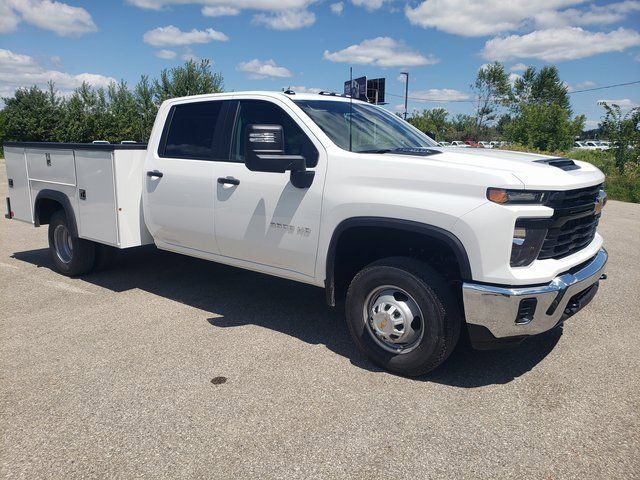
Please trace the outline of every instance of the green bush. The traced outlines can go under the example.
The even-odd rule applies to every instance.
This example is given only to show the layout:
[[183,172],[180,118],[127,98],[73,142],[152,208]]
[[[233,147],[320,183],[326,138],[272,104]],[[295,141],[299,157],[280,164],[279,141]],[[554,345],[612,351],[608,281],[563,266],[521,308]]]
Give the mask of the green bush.
[[572,151],[565,156],[577,160],[584,161],[594,165],[602,171],[605,175],[605,189],[609,199],[638,203],[640,203],[640,164],[637,160],[627,162],[621,174],[617,168],[614,154],[609,151],[604,152],[596,151]]

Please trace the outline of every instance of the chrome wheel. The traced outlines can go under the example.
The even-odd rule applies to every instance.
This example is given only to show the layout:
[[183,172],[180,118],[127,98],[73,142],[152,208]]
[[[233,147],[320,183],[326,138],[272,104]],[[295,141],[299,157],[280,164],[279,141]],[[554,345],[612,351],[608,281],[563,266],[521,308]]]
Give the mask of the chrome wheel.
[[382,348],[393,353],[407,353],[417,347],[424,334],[424,321],[422,313],[415,299],[401,288],[388,285],[375,288],[367,297],[364,303],[364,321],[368,331],[373,338]]
[[72,261],[73,255],[73,247],[72,238],[66,226],[62,225],[57,225],[54,231],[53,237],[55,250],[58,257],[63,263],[68,264]]

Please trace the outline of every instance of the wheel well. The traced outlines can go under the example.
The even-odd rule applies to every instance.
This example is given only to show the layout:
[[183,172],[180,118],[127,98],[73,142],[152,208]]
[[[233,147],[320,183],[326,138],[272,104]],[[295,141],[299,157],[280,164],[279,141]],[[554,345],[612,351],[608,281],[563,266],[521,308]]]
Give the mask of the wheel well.
[[[365,266],[381,258],[400,256],[418,259],[428,264],[445,278],[447,283],[459,286],[462,279],[470,276],[468,261],[461,245],[454,250],[455,243],[438,229],[431,231],[418,231],[399,227],[371,225],[372,226],[355,226],[342,231],[331,247],[327,268],[327,299],[330,304],[335,304],[335,298],[343,299],[351,279]],[[457,238],[451,237],[458,242]]]
[[56,211],[61,210],[65,210],[63,205],[59,202],[55,200],[48,198],[42,198],[37,200],[35,207],[35,213],[36,225],[42,225],[49,224],[52,216]]

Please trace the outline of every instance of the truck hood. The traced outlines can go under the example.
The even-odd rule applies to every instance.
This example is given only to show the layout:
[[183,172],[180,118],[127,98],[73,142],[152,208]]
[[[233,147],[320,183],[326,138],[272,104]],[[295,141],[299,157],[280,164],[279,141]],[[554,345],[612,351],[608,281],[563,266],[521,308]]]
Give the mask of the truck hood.
[[476,167],[509,172],[520,180],[527,189],[554,190],[566,190],[590,186],[604,181],[604,174],[596,167],[586,162],[571,160],[575,165],[567,169],[557,166],[558,157],[521,152],[487,149],[472,149],[444,148],[433,148],[443,153],[429,157],[435,160]]

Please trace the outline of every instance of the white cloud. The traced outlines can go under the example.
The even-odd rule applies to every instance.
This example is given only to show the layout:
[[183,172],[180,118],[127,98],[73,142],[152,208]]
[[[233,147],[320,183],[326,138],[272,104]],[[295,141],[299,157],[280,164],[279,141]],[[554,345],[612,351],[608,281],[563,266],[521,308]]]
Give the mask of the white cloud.
[[249,61],[238,63],[237,70],[248,74],[249,78],[254,79],[260,79],[269,77],[272,78],[284,78],[293,76],[287,68],[279,66],[272,59],[264,61],[254,59]]
[[453,89],[448,89],[431,89],[420,91],[410,91],[409,96],[413,100],[421,102],[442,102],[453,101],[468,100],[471,98],[469,94]]
[[290,86],[289,88],[295,92],[298,93],[312,93],[316,94],[326,89],[310,87],[300,86]]
[[0,5],[0,33],[8,33],[14,31],[17,27],[20,21],[18,16],[11,7],[8,3],[1,2]]
[[20,20],[43,29],[52,31],[60,36],[75,37],[98,30],[90,14],[84,8],[71,6],[65,3],[48,0],[3,0],[0,6],[0,32],[5,33],[15,30]]
[[510,69],[511,72],[517,72],[521,71],[523,72],[528,68],[527,65],[526,65],[522,63],[518,63],[516,64],[511,66]]
[[425,56],[418,52],[410,49],[403,42],[387,37],[379,37],[372,39],[364,40],[360,44],[352,45],[336,52],[330,52],[325,50],[323,58],[334,62],[342,62],[355,64],[372,65],[380,67],[418,66],[438,63],[439,60],[432,56]]
[[293,30],[309,26],[315,23],[316,18],[314,13],[307,10],[291,10],[266,14],[264,13],[254,15],[252,22],[255,24],[260,24],[275,30]]
[[512,85],[514,85],[517,79],[518,80],[522,76],[516,73],[513,72],[509,74],[508,79],[509,83]]
[[640,104],[637,102],[627,98],[623,99],[604,99],[598,100],[597,104],[606,103],[609,105],[614,105],[612,104],[618,105],[621,109],[626,110],[638,107],[640,107]]
[[235,7],[222,5],[223,6],[204,6],[201,11],[202,15],[210,17],[230,16],[234,16],[240,14],[241,10]]
[[156,47],[167,46],[183,46],[193,44],[201,44],[208,43],[212,41],[227,41],[228,37],[223,33],[209,28],[205,30],[201,30],[193,29],[187,33],[172,25],[164,27],[159,27],[146,32],[143,36],[144,42]]
[[405,13],[411,23],[426,28],[435,28],[445,32],[468,37],[494,35],[516,30],[526,27],[541,29],[611,24],[621,22],[629,15],[640,10],[640,0],[624,0],[620,2],[599,6],[583,0],[511,0],[507,2],[503,0],[425,0],[415,7],[405,6]]
[[392,1],[390,0],[351,0],[352,4],[356,6],[366,7],[365,8],[370,11],[380,9],[385,2]]
[[505,61],[521,58],[534,58],[551,62],[556,62],[577,59],[608,52],[620,52],[628,48],[640,45],[640,35],[637,31],[621,28],[608,33],[586,31],[578,27],[569,27],[565,28],[534,31],[528,34],[494,38],[486,42],[482,53],[483,57],[490,60]]
[[463,36],[479,36],[490,35],[518,29],[526,19],[532,18],[542,11],[554,10],[580,3],[584,0],[511,0],[507,2],[503,0],[477,0],[472,2],[464,0],[426,0],[414,8],[406,6],[405,13],[412,24],[427,28],[435,28],[442,31]]
[[84,81],[96,87],[105,87],[112,82],[116,82],[115,78],[92,73],[71,74],[56,70],[48,70],[41,66],[31,56],[15,53],[9,50],[0,49],[0,96],[11,96],[18,87],[29,87],[35,85],[45,88],[47,83],[50,79],[55,82],[56,86],[62,93],[66,93],[80,86]]
[[337,15],[341,15],[343,13],[344,7],[344,3],[342,2],[338,2],[330,5],[331,12]]
[[554,10],[542,11],[534,16],[534,20],[538,27],[545,28],[554,28],[568,26],[579,26],[602,25],[617,23],[623,21],[629,13],[640,11],[640,1],[636,0],[626,0],[621,2],[600,6],[591,4],[587,10],[583,10],[572,8],[561,11],[552,11]]
[[176,51],[166,49],[162,49],[155,52],[155,56],[159,58],[170,60],[171,59],[175,59],[177,55]]
[[640,62],[640,53],[639,53],[635,55],[634,60]]
[[300,10],[304,9],[317,0],[127,0],[127,3],[141,8],[159,10],[172,5],[193,4],[201,5],[204,7],[226,7],[238,10],[251,9],[255,10],[272,11]]
[[594,82],[589,80],[585,80],[585,81],[577,83],[575,86],[575,89],[586,89],[596,87],[597,83]]
[[195,55],[193,51],[189,48],[186,48],[184,52],[180,55],[180,58],[185,61],[200,61],[201,59],[199,56]]

